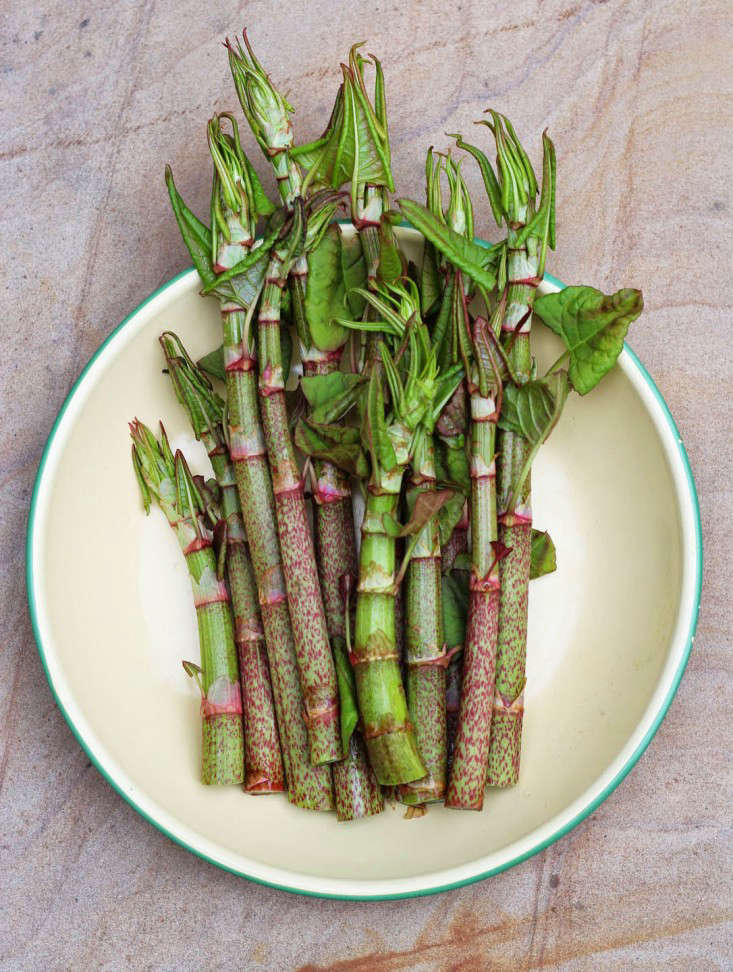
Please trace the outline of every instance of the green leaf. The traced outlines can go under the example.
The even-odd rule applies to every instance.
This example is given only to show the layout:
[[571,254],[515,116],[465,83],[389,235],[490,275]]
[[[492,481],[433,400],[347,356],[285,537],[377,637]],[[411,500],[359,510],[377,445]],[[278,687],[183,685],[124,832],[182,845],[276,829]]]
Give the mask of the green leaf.
[[365,479],[369,472],[368,463],[362,447],[360,432],[354,427],[337,424],[315,423],[307,418],[301,418],[296,425],[294,437],[295,444],[303,453],[312,457],[328,460],[352,475]]
[[338,421],[348,412],[355,403],[355,390],[366,380],[365,376],[337,371],[327,375],[303,377],[301,381],[301,387],[312,411],[311,420],[317,423],[329,423]]
[[341,233],[341,260],[343,281],[346,294],[346,301],[350,314],[356,319],[360,319],[363,313],[366,302],[363,296],[354,289],[357,288],[365,288],[367,284],[367,270],[362,245],[358,235]]
[[457,525],[461,518],[465,501],[465,496],[461,491],[455,490],[453,495],[441,508],[438,513],[439,529],[439,537],[441,546],[445,545],[450,538],[456,525]]
[[439,220],[425,207],[413,201],[405,199],[397,202],[410,223],[420,232],[456,267],[468,275],[475,283],[488,291],[492,290],[496,282],[496,274],[494,266],[497,262],[500,254],[500,247],[485,248],[455,232]]
[[559,292],[538,297],[535,302],[535,312],[552,331],[561,337],[570,353],[569,377],[574,389],[582,396],[592,390],[614,365],[621,351],[630,324],[639,317],[643,309],[643,299],[641,291],[633,289],[622,289],[612,295],[605,295],[600,291],[588,286],[570,286]]
[[339,692],[341,734],[344,757],[347,755],[352,734],[358,723],[359,718],[356,691],[355,676],[345,648],[340,642],[333,642],[333,652]]
[[209,375],[222,381],[225,381],[225,373],[223,345],[220,346],[199,359],[197,365],[199,369]]
[[209,287],[216,279],[216,275],[212,269],[211,256],[212,243],[210,230],[189,210],[176,188],[173,177],[172,171],[168,165],[165,171],[165,177],[170,199],[174,214],[184,241],[205,288]]
[[551,537],[547,531],[541,532],[532,528],[531,539],[530,579],[534,579],[553,572],[557,569],[556,556],[556,549]]
[[534,448],[546,440],[559,418],[568,393],[567,373],[559,372],[540,379],[531,380],[520,386],[509,384],[505,386],[501,413],[498,424],[500,428],[523,436]]
[[318,246],[308,254],[308,274],[305,298],[305,309],[308,326],[313,344],[322,351],[334,350],[344,345],[349,332],[336,322],[336,318],[343,315],[344,309],[345,286],[343,277],[341,247],[341,234],[336,224],[330,224],[327,229]]
[[442,576],[442,606],[444,637],[445,643],[448,649],[464,645],[469,601],[469,575],[467,571],[454,571]]

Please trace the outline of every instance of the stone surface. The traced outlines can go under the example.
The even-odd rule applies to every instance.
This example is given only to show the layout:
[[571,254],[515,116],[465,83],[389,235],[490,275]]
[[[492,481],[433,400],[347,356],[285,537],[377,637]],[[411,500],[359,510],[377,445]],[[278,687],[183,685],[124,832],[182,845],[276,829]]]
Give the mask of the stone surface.
[[[547,0],[375,3],[153,0],[78,2],[5,0],[1,16],[0,186],[4,230],[0,474],[3,483],[0,645],[0,964],[7,969],[106,968],[431,969],[730,969],[731,927],[730,643],[733,498],[730,485],[731,367],[731,88],[729,14],[725,0]],[[671,406],[688,449],[699,488],[706,544],[704,595],[696,645],[678,695],[648,752],[618,790],[572,834],[504,875],[445,895],[388,904],[308,900],[256,886],[218,870],[171,843],[120,799],[88,762],[52,701],[36,652],[25,606],[23,539],[33,476],[55,414],[86,360],[121,317],[187,263],[163,190],[162,165],[171,160],[196,209],[205,213],[210,179],[203,129],[211,110],[236,105],[220,40],[245,20],[276,80],[292,94],[300,137],[318,135],[327,117],[341,61],[353,41],[365,39],[386,67],[396,183],[405,194],[421,195],[425,146],[444,144],[444,130],[465,132],[488,104],[509,112],[523,135],[549,127],[559,152],[559,249],[549,268],[564,280],[644,287],[647,310],[631,341]],[[466,166],[473,189],[479,190],[475,169]],[[485,209],[476,231],[489,229]]]

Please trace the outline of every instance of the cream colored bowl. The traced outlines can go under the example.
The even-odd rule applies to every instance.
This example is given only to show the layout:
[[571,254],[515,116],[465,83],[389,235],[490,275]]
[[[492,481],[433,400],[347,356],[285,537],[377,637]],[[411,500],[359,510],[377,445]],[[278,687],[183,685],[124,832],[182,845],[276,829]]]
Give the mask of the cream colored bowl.
[[[199,298],[197,274],[188,270],[157,291],[112,333],[85,368],[58,416],[42,458],[31,507],[28,536],[28,596],[37,642],[53,694],[79,741],[104,777],[146,818],[174,840],[213,863],[260,882],[303,893],[362,898],[414,895],[454,887],[503,870],[551,843],[589,814],[625,776],[648,744],[669,706],[689,655],[698,608],[702,555],[697,501],[688,462],[672,418],[652,380],[628,347],[614,372],[586,400],[572,394],[561,421],[536,461],[532,484],[536,526],[550,529],[558,551],[558,571],[531,584],[525,729],[520,783],[515,789],[488,792],[483,813],[461,813],[433,807],[425,817],[407,822],[398,806],[366,821],[339,825],[334,815],[295,810],[283,796],[246,796],[237,788],[208,789],[199,783],[199,702],[179,660],[197,657],[196,623],[185,566],[173,535],[159,510],[144,517],[132,469],[127,423],[134,415],[151,425],[163,418],[173,446],[185,449],[196,471],[206,471],[208,462],[175,399],[156,338],[163,329],[176,330],[195,357],[220,343],[217,302]],[[550,363],[559,353],[555,338],[539,325],[533,342],[541,365]],[[404,245],[413,252],[421,244],[414,230],[402,230]]]

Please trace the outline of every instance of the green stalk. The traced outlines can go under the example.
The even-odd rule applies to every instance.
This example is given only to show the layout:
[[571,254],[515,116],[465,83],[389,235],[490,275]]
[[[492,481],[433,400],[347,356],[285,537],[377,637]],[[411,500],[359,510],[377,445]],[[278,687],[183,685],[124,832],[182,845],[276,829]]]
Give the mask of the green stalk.
[[306,510],[303,482],[296,462],[286,408],[279,332],[281,296],[292,261],[286,247],[275,247],[272,251],[258,318],[260,370],[259,390],[262,421],[271,472],[284,572],[309,735],[311,760],[314,764],[334,762],[342,758],[338,716],[338,688],[334,663],[330,647],[316,565],[315,552]]
[[365,513],[361,529],[362,538],[359,562],[359,578],[354,646],[351,660],[355,671],[357,690],[369,758],[381,785],[392,785],[422,779],[426,774],[410,719],[401,676],[395,626],[395,538],[384,531],[384,517],[396,521],[404,466],[379,487],[371,487],[367,493]]
[[[437,515],[433,516],[419,533],[411,555],[407,571],[406,651],[408,708],[415,729],[419,751],[427,770],[425,778],[399,787],[399,798],[404,804],[415,805],[442,801],[445,793],[447,756],[446,723],[446,654],[443,635],[441,553]],[[412,517],[418,496],[436,493],[436,477],[431,430],[421,430],[412,465],[411,486],[407,493],[408,512]]]
[[224,403],[219,399],[208,380],[198,369],[175,334],[165,331],[160,340],[177,397],[188,413],[195,434],[207,450],[220,491],[220,504],[226,544],[226,566],[234,618],[234,633],[238,651],[242,693],[245,737],[245,791],[252,793],[280,792],[286,788],[264,636],[260,615],[255,581],[250,560],[234,470],[224,436],[222,425]]
[[160,444],[146,426],[136,420],[129,425],[133,440],[132,457],[146,512],[150,510],[151,498],[155,499],[174,531],[185,558],[191,582],[197,617],[201,658],[201,666],[184,661],[184,668],[195,677],[201,692],[202,738],[202,782],[207,785],[241,783],[245,780],[242,704],[236,648],[226,585],[217,575],[217,565],[213,547],[213,535],[204,522],[204,506],[181,451],[172,455],[162,424]]
[[[347,653],[347,602],[349,593],[356,583],[357,559],[351,490],[348,476],[328,460],[315,459],[314,463],[315,485],[313,490],[316,552],[329,637],[335,655]],[[360,730],[354,726],[342,760],[333,764],[334,793],[338,820],[345,821],[382,812],[383,802],[379,785],[368,761]],[[343,347],[334,352],[317,354],[312,347],[303,362],[305,377],[327,376],[337,370]],[[345,665],[350,664],[345,656]]]

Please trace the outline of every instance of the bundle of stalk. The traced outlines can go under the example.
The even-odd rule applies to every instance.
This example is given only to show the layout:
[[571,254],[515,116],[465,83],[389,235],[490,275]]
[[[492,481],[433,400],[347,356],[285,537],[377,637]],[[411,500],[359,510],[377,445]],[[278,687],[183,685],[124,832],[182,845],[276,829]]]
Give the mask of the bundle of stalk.
[[159,337],[177,399],[186,410],[196,438],[202,441],[209,457],[220,493],[219,500],[222,516],[218,525],[219,541],[224,556],[234,618],[234,631],[239,657],[245,738],[245,790],[252,793],[278,792],[286,788],[267,658],[255,584],[234,473],[222,425],[224,403],[215,392],[209,380],[196,366],[175,334],[167,332]]
[[[400,204],[407,217],[445,258],[477,284],[486,308],[494,307],[490,323],[471,313],[464,299],[465,335],[472,331],[474,358],[471,421],[471,552],[472,572],[460,714],[447,806],[481,809],[484,781],[494,785],[514,785],[518,780],[525,678],[528,588],[530,577],[554,569],[554,550],[548,536],[532,530],[529,481],[533,458],[558,421],[570,388],[586,395],[615,364],[630,323],[642,312],[641,292],[627,289],[609,297],[590,287],[573,287],[533,300],[543,276],[547,249],[555,245],[555,154],[551,140],[543,133],[543,188],[537,205],[538,182],[510,121],[492,110],[489,126],[497,146],[497,173],[483,153],[456,135],[457,145],[478,159],[494,217],[507,225],[507,240],[483,254],[426,208],[406,200]],[[532,308],[564,342],[567,349],[543,377],[538,379],[529,344]],[[470,705],[472,650],[474,643],[485,666],[475,689],[479,702]],[[497,291],[485,273],[494,256],[497,275]],[[498,424],[498,518],[494,436]],[[498,540],[491,537],[498,519]],[[568,372],[560,367],[568,359]]]
[[[369,757],[379,781],[386,785],[409,783],[426,778],[426,768],[419,755],[414,728],[409,714],[402,682],[396,636],[395,595],[419,542],[431,547],[428,559],[434,559],[434,549],[422,535],[445,496],[435,497],[433,489],[414,497],[412,513],[404,526],[399,523],[399,503],[406,469],[416,461],[427,469],[432,426],[460,379],[461,367],[439,372],[436,351],[419,316],[419,292],[410,280],[357,292],[371,305],[376,320],[339,319],[345,327],[384,335],[385,341],[378,346],[380,367],[369,368],[366,387],[356,386],[343,396],[344,411],[356,406],[360,414],[360,435],[351,439],[351,465],[368,472],[359,566],[355,637],[351,655]],[[433,596],[418,606],[422,617],[413,616],[413,625],[424,624],[423,630],[441,630],[440,601]],[[401,567],[395,564],[396,538],[410,537]],[[442,638],[427,645],[430,658],[443,658]],[[444,698],[438,703],[444,726]],[[432,781],[425,784],[434,793]]]
[[[272,164],[281,198],[277,207],[268,199],[242,147],[234,118],[224,113],[209,122],[209,144],[214,164],[210,230],[187,209],[167,172],[173,210],[204,285],[221,303],[226,409],[172,334],[162,338],[176,390],[212,460],[219,495],[195,494],[216,521],[235,605],[245,705],[247,789],[262,791],[281,787],[276,727],[291,801],[303,807],[332,808],[332,764],[339,819],[378,813],[383,806],[377,780],[410,806],[444,800],[450,808],[481,809],[486,784],[510,785],[518,779],[525,676],[528,581],[555,567],[552,541],[531,528],[530,479],[532,461],[557,421],[570,388],[585,395],[615,363],[629,325],[642,309],[638,290],[607,296],[585,286],[534,299],[554,237],[555,148],[544,134],[542,191],[510,121],[492,111],[486,124],[496,140],[496,171],[483,152],[456,136],[457,145],[478,161],[494,216],[507,237],[489,248],[473,241],[473,208],[457,162],[428,151],[426,206],[402,199],[402,212],[427,240],[420,270],[408,265],[395,239],[388,195],[393,189],[383,73],[376,57],[373,97],[367,90],[364,58],[352,47],[328,126],[319,140],[296,146],[290,121],[291,107],[267,77],[244,34],[244,43],[226,44],[237,94],[257,143]],[[533,310],[564,342],[567,349],[545,376],[538,378],[529,341]],[[303,375],[290,415],[285,390],[291,372],[286,307],[293,321]],[[351,501],[354,477],[366,496],[358,560]],[[405,662],[403,679],[395,603],[405,581]],[[347,183],[353,234],[333,222]],[[314,532],[310,527],[304,486],[311,476]],[[249,536],[261,625],[246,550],[245,535]],[[300,465],[295,447],[309,459]]]
[[184,661],[184,668],[196,681],[201,693],[202,739],[202,782],[206,784],[231,784],[245,782],[244,736],[242,721],[242,704],[237,657],[227,587],[217,571],[212,532],[204,519],[205,505],[181,452],[172,454],[162,423],[159,442],[145,425],[136,419],[130,425],[133,465],[147,514],[154,499],[173,529],[186,560],[196,609],[201,657],[201,665]]
[[[227,437],[252,558],[265,637],[289,798],[295,805],[316,809],[332,809],[333,801],[330,769],[311,763],[318,712],[306,722],[304,699],[290,618],[275,517],[275,500],[258,405],[255,341],[252,325],[270,259],[270,248],[287,228],[284,215],[273,208],[240,144],[236,123],[228,116],[216,116],[209,124],[209,143],[214,165],[210,230],[191,213],[176,190],[170,170],[166,174],[173,209],[183,237],[204,285],[203,294],[215,294],[220,300],[223,331],[223,353],[226,388]],[[262,242],[255,241],[258,218],[270,215]],[[223,131],[222,120],[231,120],[232,135]]]

